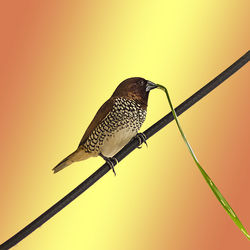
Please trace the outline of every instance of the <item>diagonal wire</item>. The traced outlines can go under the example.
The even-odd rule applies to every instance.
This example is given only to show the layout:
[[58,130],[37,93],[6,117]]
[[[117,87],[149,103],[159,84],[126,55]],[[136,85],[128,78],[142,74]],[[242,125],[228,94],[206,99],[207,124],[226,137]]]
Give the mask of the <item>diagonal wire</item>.
[[[0,250],[3,250],[11,248],[26,237],[56,214],[80,195],[102,177],[110,170],[110,166],[106,163],[96,171],[78,186],[63,198],[29,224],[9,239],[0,245]],[[215,78],[194,94],[178,106],[175,111],[178,116],[184,112],[218,86],[242,67],[250,60],[250,51],[248,51],[234,63],[224,71]],[[165,116],[145,131],[143,132],[147,139],[152,136],[169,123],[174,119],[172,111]],[[142,139],[134,138],[121,150],[114,156],[119,162],[140,145]]]

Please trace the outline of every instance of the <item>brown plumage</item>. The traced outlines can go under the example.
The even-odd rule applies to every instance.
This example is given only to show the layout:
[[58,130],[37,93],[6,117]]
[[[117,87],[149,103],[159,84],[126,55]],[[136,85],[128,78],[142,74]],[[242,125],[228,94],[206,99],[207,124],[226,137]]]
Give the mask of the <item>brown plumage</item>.
[[156,84],[139,77],[134,77],[125,80],[119,84],[111,97],[100,108],[84,134],[77,149],[62,161],[53,169],[54,174],[74,162],[84,160],[88,158],[100,155],[105,159],[111,158],[131,140],[137,133],[146,117],[147,104],[149,91],[154,88],[156,88]]

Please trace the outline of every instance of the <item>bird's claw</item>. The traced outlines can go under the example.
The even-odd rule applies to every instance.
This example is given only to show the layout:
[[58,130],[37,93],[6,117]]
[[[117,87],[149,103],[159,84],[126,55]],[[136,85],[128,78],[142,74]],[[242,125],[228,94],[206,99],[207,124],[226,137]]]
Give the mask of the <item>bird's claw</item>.
[[116,171],[115,173],[114,167],[117,163],[118,164],[119,161],[114,157],[108,157],[104,156],[101,152],[99,155],[103,158],[110,167],[110,170],[111,168],[113,172],[116,177]]
[[116,177],[116,171],[115,173],[114,167],[117,163],[118,165],[118,160],[114,157],[109,157],[111,158],[107,158],[105,159],[108,165],[109,165],[113,172]]
[[143,133],[138,133],[135,137],[136,139],[137,137],[139,141],[139,145],[138,147],[139,149],[143,147],[141,146],[140,145],[143,143],[145,143],[148,148],[147,141],[146,143],[147,138],[145,134]]

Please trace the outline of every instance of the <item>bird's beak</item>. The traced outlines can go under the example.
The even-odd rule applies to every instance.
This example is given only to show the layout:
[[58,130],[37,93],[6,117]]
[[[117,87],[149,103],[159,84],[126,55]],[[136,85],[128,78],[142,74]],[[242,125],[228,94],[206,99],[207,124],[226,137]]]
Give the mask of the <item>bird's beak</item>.
[[150,81],[147,81],[146,88],[146,92],[148,92],[153,89],[158,87],[157,86],[155,83],[154,83]]

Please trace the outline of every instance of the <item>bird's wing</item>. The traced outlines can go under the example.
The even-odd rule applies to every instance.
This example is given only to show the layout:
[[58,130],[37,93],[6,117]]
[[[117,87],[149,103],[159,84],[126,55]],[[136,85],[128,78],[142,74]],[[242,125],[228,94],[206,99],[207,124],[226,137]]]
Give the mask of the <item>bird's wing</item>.
[[93,130],[100,124],[109,113],[112,109],[112,107],[114,103],[114,98],[111,98],[105,102],[100,108],[96,114],[92,121],[88,127],[82,138],[78,147],[84,144],[90,135]]

